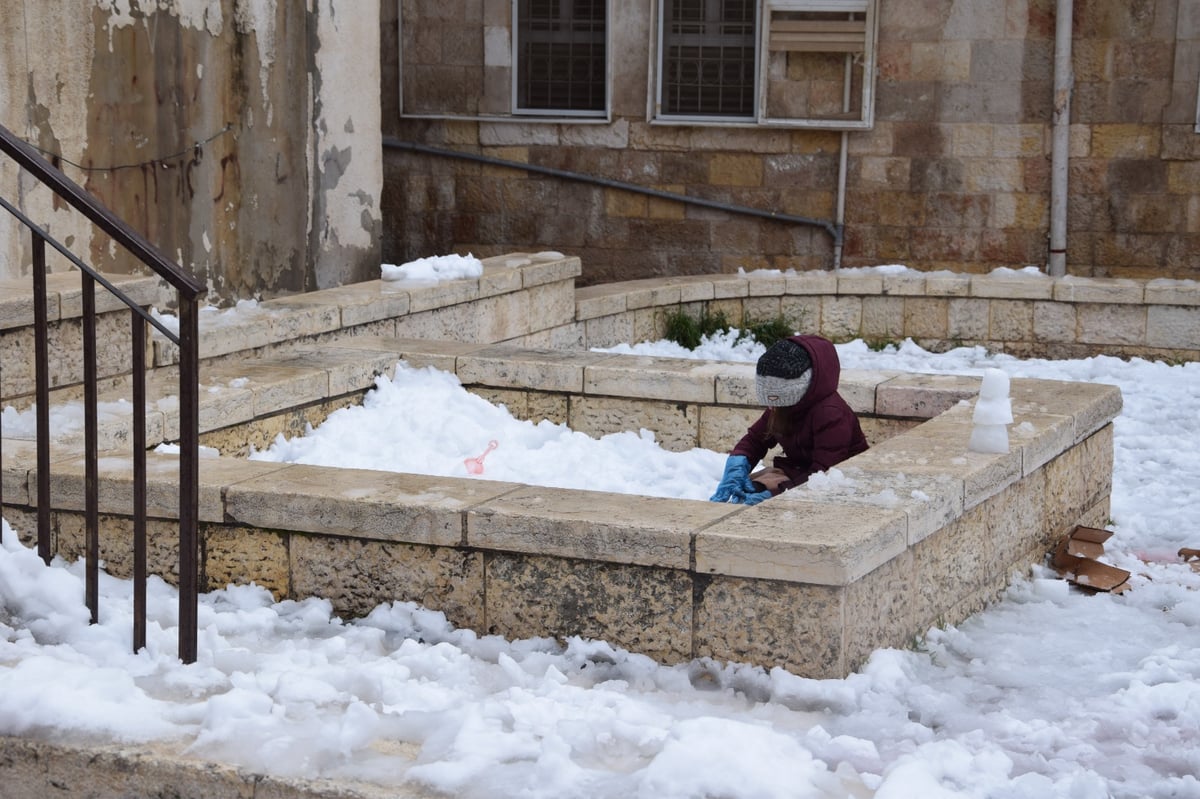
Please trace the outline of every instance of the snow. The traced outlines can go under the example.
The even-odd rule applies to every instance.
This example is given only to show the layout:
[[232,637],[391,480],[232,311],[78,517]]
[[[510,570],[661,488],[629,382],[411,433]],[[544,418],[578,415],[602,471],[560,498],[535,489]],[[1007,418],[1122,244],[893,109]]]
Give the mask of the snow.
[[[1033,799],[1111,797],[1200,797],[1200,575],[1177,558],[1178,548],[1200,546],[1200,515],[1190,494],[1200,480],[1200,365],[1098,357],[1065,361],[1018,359],[968,347],[934,356],[908,341],[876,353],[857,340],[837,347],[845,367],[978,375],[995,367],[1008,376],[1116,383],[1126,403],[1116,423],[1109,562],[1133,571],[1131,591],[1089,596],[1041,568],[1014,583],[1001,601],[959,625],[932,629],[909,649],[879,649],[859,672],[839,680],[803,679],[787,672],[702,660],[669,668],[601,641],[507,640],[449,626],[442,614],[407,603],[384,605],[356,623],[337,619],[321,598],[276,603],[256,586],[231,587],[202,597],[198,662],[184,667],[176,660],[177,604],[170,586],[150,580],[148,649],[130,654],[132,588],[128,582],[101,576],[101,624],[86,623],[83,564],[58,561],[48,568],[5,527],[0,556],[0,732],[75,741],[171,742],[189,754],[291,776],[354,777],[389,784],[406,781],[466,797],[823,797]],[[380,381],[367,407],[338,413],[306,439],[280,442],[257,457],[356,458],[374,468],[433,469],[466,476],[466,462],[495,441],[482,477],[536,483],[584,468],[608,490],[675,496],[709,495],[719,476],[722,452],[663,453],[644,431],[591,440],[558,425],[521,422],[462,390],[450,375],[402,367],[395,381]],[[663,355],[679,354],[658,342],[620,349]],[[837,469],[814,479],[816,488],[846,479]],[[728,359],[753,359],[744,347]]]
[[472,255],[462,256],[451,254],[424,257],[401,265],[381,263],[381,279],[385,281],[398,282],[404,281],[425,283],[464,278],[478,278],[483,272],[482,261]]
[[1008,376],[1003,370],[992,367],[984,370],[973,412],[973,426],[968,445],[969,450],[982,453],[1005,453],[1009,451],[1009,438],[1007,426],[1013,422],[1009,392],[1010,382]]

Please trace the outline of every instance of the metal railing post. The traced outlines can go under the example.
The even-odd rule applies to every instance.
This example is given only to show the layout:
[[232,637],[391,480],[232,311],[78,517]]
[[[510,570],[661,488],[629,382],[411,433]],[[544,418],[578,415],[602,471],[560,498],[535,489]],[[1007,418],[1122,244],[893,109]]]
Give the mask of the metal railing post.
[[195,663],[197,652],[198,557],[199,544],[198,521],[199,419],[198,308],[195,300],[180,301],[180,367],[179,390],[180,394],[179,535],[179,651],[183,663]]
[[85,500],[86,596],[92,624],[99,622],[99,561],[100,557],[98,511],[98,486],[97,361],[95,294],[95,281],[85,272],[81,277],[83,316],[84,387],[85,447]]
[[51,560],[50,497],[49,400],[48,334],[45,241],[39,229],[31,228],[32,237],[35,331],[35,386],[37,453],[37,531],[39,556],[48,565]]
[[137,652],[146,646],[146,586],[147,576],[146,553],[147,546],[146,537],[146,403],[145,356],[146,338],[145,323],[138,314],[131,311],[131,333],[133,353],[132,372],[132,407],[133,507],[134,520],[133,527],[134,561],[133,606],[134,613],[133,652]]

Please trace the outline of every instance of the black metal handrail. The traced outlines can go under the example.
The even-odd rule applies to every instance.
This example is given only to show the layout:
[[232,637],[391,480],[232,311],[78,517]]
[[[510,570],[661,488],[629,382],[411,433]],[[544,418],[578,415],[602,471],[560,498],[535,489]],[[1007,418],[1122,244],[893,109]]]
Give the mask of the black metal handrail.
[[203,283],[161,254],[153,245],[40,155],[34,148],[0,125],[0,149],[22,169],[51,190],[177,291],[179,333],[174,333],[2,197],[0,205],[31,231],[32,242],[35,342],[35,402],[37,453],[37,515],[39,556],[48,563],[51,558],[49,388],[46,245],[50,245],[81,270],[83,313],[85,460],[85,593],[93,624],[98,621],[99,549],[97,362],[95,291],[97,282],[128,307],[131,313],[134,509],[134,652],[145,646],[146,614],[146,403],[145,324],[151,324],[179,347],[179,658],[186,663],[194,663],[197,657],[199,444],[199,370],[198,299],[207,290]]

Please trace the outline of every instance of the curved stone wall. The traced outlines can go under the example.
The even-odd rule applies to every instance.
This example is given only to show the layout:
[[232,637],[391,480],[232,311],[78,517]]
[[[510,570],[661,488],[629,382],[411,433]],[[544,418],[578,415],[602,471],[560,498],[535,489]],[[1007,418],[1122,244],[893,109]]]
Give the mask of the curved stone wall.
[[1072,358],[1103,354],[1176,360],[1200,360],[1200,281],[1074,278],[1052,278],[1031,271],[999,270],[984,276],[880,267],[832,271],[789,273],[770,271],[696,277],[657,278],[582,288],[576,291],[576,320],[586,347],[606,347],[625,342],[662,338],[666,316],[678,307],[694,312],[722,312],[731,323],[769,320],[781,315],[797,329],[840,341],[861,338],[871,343],[896,342],[909,338],[933,352],[973,344],[1024,357]]

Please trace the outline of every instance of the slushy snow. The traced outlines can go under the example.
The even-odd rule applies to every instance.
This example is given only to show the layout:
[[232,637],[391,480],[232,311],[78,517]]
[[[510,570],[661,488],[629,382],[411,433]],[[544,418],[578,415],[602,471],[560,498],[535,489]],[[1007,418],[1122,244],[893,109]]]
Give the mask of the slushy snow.
[[[739,799],[815,797],[1056,799],[1200,797],[1200,576],[1176,556],[1178,548],[1200,546],[1200,512],[1191,494],[1200,481],[1200,366],[1099,357],[1068,361],[1022,360],[966,347],[936,356],[909,342],[875,353],[859,340],[837,347],[845,367],[979,375],[993,367],[1010,376],[1101,382],[1121,386],[1125,405],[1115,424],[1115,458],[1107,561],[1133,571],[1131,590],[1121,595],[1087,595],[1040,566],[1013,584],[1001,601],[959,625],[932,629],[909,649],[878,649],[860,671],[844,679],[814,681],[780,670],[702,660],[669,668],[600,641],[508,640],[450,626],[440,613],[406,603],[387,604],[355,622],[335,618],[324,599],[278,602],[256,586],[229,587],[201,598],[199,662],[185,667],[176,660],[176,598],[170,586],[150,580],[148,649],[130,654],[132,587],[126,580],[101,579],[101,624],[88,625],[82,563],[44,564],[5,527],[0,556],[0,733],[69,741],[168,742],[193,757],[217,759],[274,773],[416,784],[462,797],[719,797]],[[377,386],[364,408],[341,411],[305,439],[281,443],[261,455],[415,470],[419,463],[458,474],[495,439],[483,477],[535,483],[583,468],[607,490],[706,498],[720,477],[723,452],[664,453],[641,431],[593,440],[556,425],[525,423],[467,393],[449,375],[407,367]],[[643,342],[625,350],[678,356],[667,344]],[[749,361],[757,354],[730,348],[715,356]],[[837,486],[832,469],[813,486]]]

